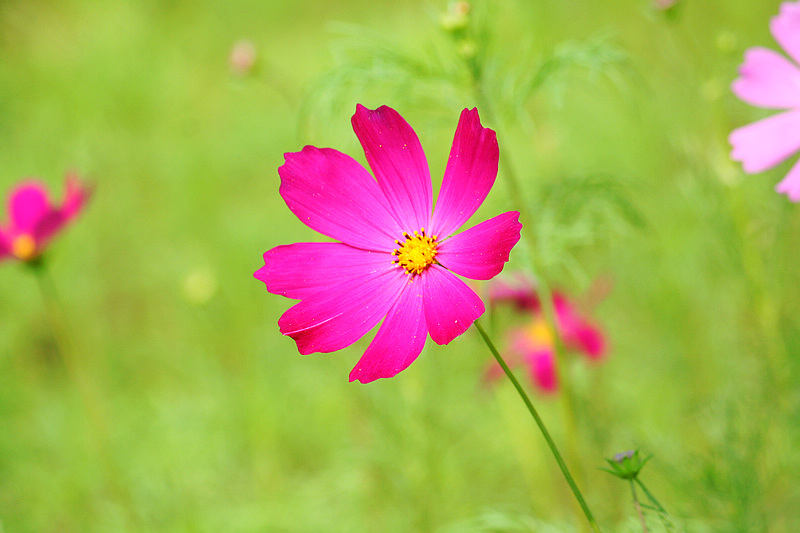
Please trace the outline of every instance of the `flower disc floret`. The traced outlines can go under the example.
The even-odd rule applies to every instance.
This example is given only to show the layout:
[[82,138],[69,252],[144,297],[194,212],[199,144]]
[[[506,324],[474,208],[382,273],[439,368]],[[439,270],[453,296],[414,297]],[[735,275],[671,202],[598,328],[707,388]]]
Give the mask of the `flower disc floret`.
[[36,243],[34,238],[29,234],[23,234],[18,236],[13,240],[12,247],[12,254],[17,258],[23,261],[31,260],[36,255]]
[[402,267],[411,275],[419,275],[434,263],[437,253],[437,235],[427,236],[423,227],[419,232],[415,231],[413,235],[404,232],[404,241],[394,240],[398,247],[391,253],[398,258],[391,262]]

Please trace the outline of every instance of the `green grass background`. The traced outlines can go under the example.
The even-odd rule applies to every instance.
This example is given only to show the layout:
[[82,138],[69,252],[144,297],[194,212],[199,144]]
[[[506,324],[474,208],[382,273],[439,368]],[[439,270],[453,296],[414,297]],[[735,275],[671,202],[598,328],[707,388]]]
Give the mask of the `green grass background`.
[[[536,429],[508,383],[489,388],[480,381],[490,356],[472,329],[444,348],[430,342],[417,362],[397,377],[363,386],[346,380],[367,341],[333,354],[298,356],[293,341],[278,334],[277,319],[290,304],[252,278],[264,251],[279,244],[320,239],[290,214],[278,194],[281,155],[309,144],[334,147],[364,160],[348,120],[357,103],[394,106],[417,129],[435,180],[442,174],[459,110],[477,104],[463,80],[396,79],[366,70],[374,33],[399,51],[422,57],[449,44],[436,22],[444,2],[20,0],[0,2],[0,187],[6,191],[24,176],[39,176],[61,194],[63,173],[74,169],[97,186],[89,207],[47,253],[70,338],[67,366],[61,356],[32,273],[14,263],[0,265],[0,531],[17,532],[580,531],[582,520]],[[520,244],[506,269],[524,271],[534,255],[554,285],[576,295],[590,294],[596,279],[612,288],[593,312],[611,340],[609,360],[589,367],[579,357],[568,368],[575,395],[577,435],[565,431],[563,398],[534,396],[542,414],[561,444],[604,531],[638,531],[627,485],[600,471],[604,458],[633,447],[654,456],[641,475],[681,531],[800,531],[800,433],[799,208],[771,190],[790,166],[748,177],[728,159],[730,130],[768,114],[739,102],[728,89],[747,46],[776,47],[767,27],[780,2],[683,1],[672,14],[657,12],[646,1],[526,2],[519,0],[485,8],[494,67],[489,98],[501,102],[511,81],[567,45],[604,38],[622,57],[610,68],[569,68],[497,121],[502,157],[512,158],[527,197],[511,201],[502,175],[476,220],[525,204],[534,220],[537,250]],[[227,66],[230,49],[244,37],[258,48],[259,66],[251,76],[234,77]],[[500,313],[490,321],[498,342],[513,317]],[[356,43],[362,63],[340,52]],[[647,513],[652,531],[665,529],[653,512]]]

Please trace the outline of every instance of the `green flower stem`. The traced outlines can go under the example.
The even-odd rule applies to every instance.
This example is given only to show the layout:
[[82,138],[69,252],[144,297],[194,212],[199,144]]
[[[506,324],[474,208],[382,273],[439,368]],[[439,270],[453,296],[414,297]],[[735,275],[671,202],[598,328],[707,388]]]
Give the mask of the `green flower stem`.
[[57,351],[71,379],[83,385],[82,374],[78,371],[79,365],[72,357],[73,351],[60,310],[59,300],[55,285],[49,274],[44,258],[41,256],[27,263],[37,282],[55,341]]
[[63,318],[55,285],[46,266],[44,259],[41,256],[27,263],[37,281],[51,326],[57,349],[70,380],[77,389],[91,428],[89,434],[92,445],[111,477],[110,488],[118,499],[128,504],[128,509],[133,509],[130,493],[127,488],[118,481],[119,473],[109,447],[109,433],[105,415],[101,408],[104,403],[98,398],[97,393],[81,368],[82,364],[76,357],[66,325]]
[[668,531],[673,531],[674,527],[668,516],[669,514],[663,506],[658,501],[646,487],[637,476],[633,479],[645,494],[650,502],[656,509],[663,524]]
[[629,479],[630,488],[632,493],[633,501],[635,507],[642,527],[643,533],[648,533],[647,525],[636,493],[634,481],[631,479]]
[[[770,283],[770,276],[763,254],[752,235],[751,225],[753,218],[748,211],[741,186],[730,195],[729,201],[734,225],[740,239],[742,268],[749,282],[748,287],[756,324],[762,334],[758,337],[763,339],[763,349],[766,354],[765,363],[769,378],[779,386],[785,386],[788,378],[789,358],[780,325],[780,309],[772,294]],[[782,398],[778,395],[777,401],[781,402]],[[774,238],[770,245],[774,244]]]
[[645,486],[637,476],[635,479],[635,481],[640,487],[644,492],[652,504],[656,507],[659,512],[663,514],[668,514],[664,508],[656,499]]
[[[500,159],[500,164],[508,185],[508,189],[512,204],[516,204],[523,227],[528,229],[522,233],[531,252],[531,269],[536,282],[536,289],[540,299],[545,320],[553,335],[555,358],[555,372],[558,377],[561,391],[563,411],[566,427],[567,453],[573,466],[577,471],[578,477],[583,478],[577,451],[577,426],[574,394],[570,377],[567,367],[566,353],[553,302],[552,290],[545,276],[541,275],[542,269],[537,261],[535,252],[537,246],[532,229],[534,225],[532,220],[528,215],[521,187],[507,151]],[[475,80],[475,91],[478,102],[485,116],[495,128],[500,129],[492,108],[479,80]]]
[[474,324],[489,349],[505,373],[516,389],[537,425],[553,455],[562,473],[586,517],[593,531],[597,533],[601,533],[593,515],[568,469],[549,432],[530,399],[519,382],[515,377],[506,363],[492,342],[479,320],[475,320]]
[[[520,213],[520,221],[527,230],[522,233],[532,253],[531,269],[537,284],[537,292],[540,297],[545,320],[554,337],[555,372],[558,377],[562,395],[562,403],[567,435],[568,453],[575,468],[579,465],[577,449],[577,427],[573,393],[569,374],[566,370],[565,350],[552,300],[552,292],[536,259],[537,244],[531,230],[534,226],[526,208],[523,192],[507,150],[500,159],[499,163],[505,176],[512,205],[515,205]],[[483,115],[498,132],[500,124],[485,90],[484,50],[479,46],[475,53],[461,56],[471,81],[471,88]],[[472,26],[464,30],[471,40],[477,43],[485,42],[480,36],[481,31]],[[451,34],[455,39],[454,43],[458,46],[458,36]],[[583,471],[578,469],[579,475]]]

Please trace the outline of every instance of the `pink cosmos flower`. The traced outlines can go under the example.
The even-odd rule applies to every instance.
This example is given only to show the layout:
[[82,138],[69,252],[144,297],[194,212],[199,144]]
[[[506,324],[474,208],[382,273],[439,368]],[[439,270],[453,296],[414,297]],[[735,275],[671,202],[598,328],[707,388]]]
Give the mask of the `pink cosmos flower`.
[[[800,2],[784,2],[780,8],[780,13],[771,20],[770,29],[772,34],[791,60],[776,52],[762,47],[749,48],[745,53],[745,60],[740,69],[740,77],[732,83],[732,91],[742,100],[753,105],[770,109],[782,109],[780,113],[734,130],[728,139],[733,148],[731,155],[733,159],[742,162],[744,171],[748,173],[758,173],[778,165],[800,149],[800,65]],[[777,192],[785,194],[794,202],[800,201],[800,163],[796,163],[776,188]]]
[[286,163],[279,168],[281,182],[280,193],[290,210],[307,226],[340,242],[302,243],[279,246],[264,253],[265,265],[253,274],[273,293],[300,300],[279,319],[280,332],[293,338],[301,354],[336,351],[352,344],[384,319],[375,337],[349,376],[364,383],[398,374],[419,356],[428,335],[438,344],[446,344],[465,331],[486,310],[482,301],[457,275],[486,281],[500,273],[520,235],[519,212],[506,212],[456,235],[452,235],[481,205],[496,179],[499,154],[495,132],[482,126],[476,109],[462,111],[434,212],[431,179],[425,154],[413,129],[394,109],[384,106],[372,111],[358,104],[352,123],[375,178],[355,160],[334,149],[306,146],[301,152],[285,154]]
[[79,182],[78,177],[69,173],[65,179],[65,195],[61,206],[56,205],[50,201],[46,185],[34,180],[27,180],[14,187],[8,198],[8,222],[0,227],[0,260],[13,259],[24,261],[32,261],[39,257],[51,239],[82,211],[91,190]]
[[[512,329],[508,335],[508,348],[505,357],[510,366],[522,364],[527,367],[532,382],[545,392],[552,393],[559,387],[556,373],[554,336],[545,319],[540,300],[533,284],[525,278],[518,278],[516,284],[511,285],[501,281],[492,284],[490,298],[493,303],[512,303],[519,310],[528,314],[528,319],[522,327]],[[606,354],[606,341],[601,331],[579,313],[575,306],[562,294],[554,293],[553,299],[558,329],[565,348],[570,351],[582,353],[591,360],[601,360]],[[487,375],[488,379],[494,379],[503,374],[501,368],[495,363],[490,368]]]

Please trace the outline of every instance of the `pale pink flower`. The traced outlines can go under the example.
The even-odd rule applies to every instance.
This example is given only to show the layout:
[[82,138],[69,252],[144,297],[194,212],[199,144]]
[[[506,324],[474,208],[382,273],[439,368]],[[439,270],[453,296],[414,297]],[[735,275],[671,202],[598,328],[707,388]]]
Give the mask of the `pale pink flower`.
[[[525,278],[520,277],[512,284],[499,280],[491,285],[490,298],[493,304],[510,303],[527,316],[524,325],[511,329],[507,335],[507,349],[504,356],[510,366],[523,365],[527,368],[532,382],[545,392],[552,393],[558,389],[555,360],[555,338],[545,319],[540,300],[533,283]],[[601,360],[606,354],[606,340],[600,329],[581,314],[574,305],[562,293],[554,293],[553,300],[557,324],[562,342],[567,350],[581,353],[591,360]],[[498,377],[503,373],[496,363],[489,368],[488,376],[491,380]]]
[[258,57],[255,44],[248,40],[241,40],[234,44],[229,57],[229,64],[232,72],[239,76],[245,76],[251,72],[255,66]]
[[653,4],[655,8],[662,11],[666,11],[674,7],[678,2],[678,0],[653,0]]
[[436,206],[433,211],[432,186],[427,160],[415,132],[395,110],[385,106],[372,111],[358,104],[352,123],[375,178],[352,158],[334,149],[306,146],[301,152],[285,154],[286,163],[279,168],[282,196],[290,210],[307,226],[340,242],[300,243],[275,247],[264,254],[265,265],[254,276],[266,283],[269,292],[300,300],[279,319],[280,332],[295,339],[300,353],[331,352],[350,346],[384,318],[380,329],[351,373],[349,379],[367,382],[397,374],[418,358],[428,335],[438,344],[446,344],[465,331],[485,310],[482,300],[457,275],[486,281],[500,273],[520,235],[519,212],[506,212],[456,235],[452,235],[481,205],[496,179],[499,155],[495,132],[482,126],[476,109],[462,111]]
[[[781,109],[780,113],[735,130],[730,134],[729,141],[733,148],[730,157],[741,162],[746,173],[759,173],[779,164],[800,150],[800,2],[784,2],[780,7],[780,13],[771,20],[770,29],[775,40],[779,43],[790,59],[772,50],[760,47],[754,47],[747,50],[739,72],[741,76],[732,83],[732,90],[742,100],[753,105],[770,109]],[[800,163],[795,163],[792,169],[776,187],[777,192],[785,194],[794,202],[800,201]]]
[[62,204],[58,206],[51,202],[45,184],[35,180],[27,180],[14,187],[7,200],[8,221],[0,227],[0,260],[13,259],[24,261],[32,261],[39,257],[53,237],[81,212],[90,194],[90,189],[81,183],[76,176],[69,174],[65,179],[65,192]]

